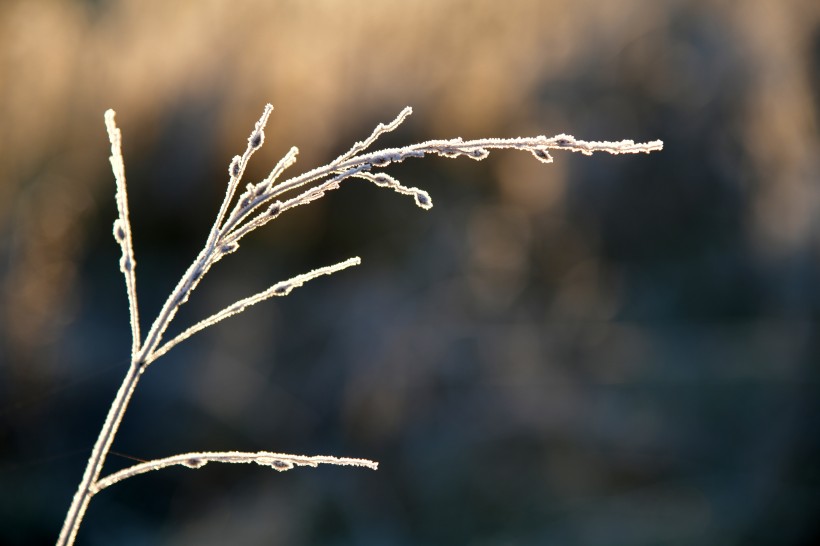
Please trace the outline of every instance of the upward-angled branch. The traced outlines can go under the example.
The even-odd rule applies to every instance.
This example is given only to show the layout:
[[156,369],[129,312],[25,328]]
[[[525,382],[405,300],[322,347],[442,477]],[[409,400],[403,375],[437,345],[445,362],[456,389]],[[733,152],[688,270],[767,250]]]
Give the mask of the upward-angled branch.
[[337,158],[333,163],[339,163],[362,152],[368,148],[383,134],[393,131],[399,127],[408,116],[412,114],[412,108],[408,106],[403,109],[393,121],[387,124],[379,123],[368,138],[363,141],[356,142],[348,151]]
[[163,345],[149,356],[146,364],[149,364],[165,354],[176,345],[195,334],[229,317],[240,313],[252,305],[276,296],[286,296],[295,288],[301,287],[304,283],[323,275],[329,275],[355,265],[359,265],[362,261],[358,256],[336,264],[316,269],[309,272],[275,284],[264,291],[238,301],[190,327]]
[[141,341],[136,286],[136,277],[135,273],[136,261],[133,249],[126,185],[124,165],[121,148],[121,133],[115,122],[115,112],[110,109],[105,112],[105,120],[111,146],[111,155],[110,160],[116,184],[116,201],[118,212],[118,218],[114,223],[113,234],[121,249],[120,269],[124,275],[129,303],[130,321],[132,333],[132,359],[139,350]]

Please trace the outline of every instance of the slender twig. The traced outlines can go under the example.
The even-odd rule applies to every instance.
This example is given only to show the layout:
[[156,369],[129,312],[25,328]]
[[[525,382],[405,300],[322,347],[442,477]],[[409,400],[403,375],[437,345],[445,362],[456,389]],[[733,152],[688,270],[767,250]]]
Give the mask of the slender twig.
[[197,452],[180,454],[165,458],[140,463],[111,474],[96,482],[93,488],[94,494],[116,483],[138,475],[176,465],[183,466],[192,469],[198,469],[210,462],[231,463],[239,463],[244,464],[253,463],[264,466],[268,466],[280,472],[289,470],[297,466],[305,466],[316,467],[321,464],[363,467],[378,470],[378,463],[367,459],[353,458],[339,458],[331,456],[303,456],[262,451],[258,452],[245,452],[229,451],[227,452]]
[[115,112],[110,109],[105,112],[105,121],[111,146],[111,155],[110,160],[117,188],[116,197],[118,216],[113,228],[114,236],[121,248],[120,270],[124,274],[129,304],[130,321],[132,332],[132,359],[139,350],[141,340],[136,289],[136,261],[133,249],[126,184],[124,164],[121,147],[121,133],[115,122]]
[[392,132],[400,126],[408,116],[412,114],[412,107],[406,106],[391,123],[385,124],[379,123],[368,138],[363,141],[358,141],[345,153],[339,156],[333,163],[340,163],[346,159],[352,157],[368,148],[382,135],[388,132]]
[[73,543],[91,498],[94,494],[94,487],[98,479],[114,438],[119,427],[132,395],[141,376],[143,368],[132,362],[111,406],[88,461],[83,477],[73,498],[64,522],[56,546],[69,546]]

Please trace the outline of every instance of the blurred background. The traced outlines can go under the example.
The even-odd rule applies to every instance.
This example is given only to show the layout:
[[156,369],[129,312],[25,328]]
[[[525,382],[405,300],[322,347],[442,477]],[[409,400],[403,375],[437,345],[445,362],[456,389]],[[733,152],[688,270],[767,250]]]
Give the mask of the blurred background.
[[408,198],[353,180],[310,207],[299,207],[258,232],[211,272],[171,327],[176,332],[232,302],[301,272],[360,254],[363,264],[232,317],[174,350],[150,369],[137,390],[104,473],[147,459],[198,450],[259,450],[372,458],[381,462],[379,472],[334,467],[278,472],[255,466],[212,465],[195,472],[177,467],[130,480],[95,496],[79,535],[80,545],[286,544],[291,545],[655,545],[812,544],[820,535],[820,366],[820,4],[813,0],[611,0],[421,0],[207,1],[3,0],[0,17],[0,545],[53,544],[109,404],[127,368],[130,346],[127,303],[111,228],[116,213],[103,111],[114,107],[123,133],[143,329],[201,247],[224,192],[230,158],[240,152],[266,101],[275,104],[264,147],[252,159],[247,177],[259,181],[293,144],[302,150],[292,175],[325,163],[411,104],[416,113],[382,144],[397,145],[435,138],[572,134],[581,139],[664,139],[664,152],[638,156],[554,154],[556,163],[544,166],[526,153],[496,152],[483,162],[429,158],[389,168],[403,183],[429,190],[436,207],[424,213]]

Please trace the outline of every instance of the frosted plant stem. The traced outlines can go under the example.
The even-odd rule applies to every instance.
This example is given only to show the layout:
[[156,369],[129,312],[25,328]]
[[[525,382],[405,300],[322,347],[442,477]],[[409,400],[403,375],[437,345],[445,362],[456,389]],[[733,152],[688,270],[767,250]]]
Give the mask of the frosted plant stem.
[[[432,200],[425,190],[405,186],[391,176],[378,170],[409,158],[421,158],[431,154],[448,158],[467,157],[478,161],[486,158],[492,149],[514,149],[529,152],[543,164],[554,161],[548,150],[565,150],[591,155],[595,152],[618,154],[649,153],[663,149],[662,141],[639,143],[628,140],[613,142],[582,141],[564,134],[549,138],[542,136],[524,138],[464,140],[460,138],[428,141],[398,148],[367,151],[381,135],[396,129],[413,112],[408,106],[389,124],[379,124],[367,139],[359,142],[331,163],[278,183],[277,178],[295,162],[298,150],[294,147],[281,159],[267,178],[258,184],[249,184],[229,213],[250,157],[264,143],[264,129],[272,110],[269,103],[248,139],[248,145],[242,156],[235,156],[228,167],[229,179],[226,194],[203,248],[168,297],[145,338],[141,339],[136,289],[135,260],[132,242],[120,132],[115,123],[113,110],[107,110],[105,117],[112,152],[111,163],[116,183],[118,217],[114,224],[114,236],[121,249],[120,269],[124,276],[128,298],[132,336],[131,363],[107,415],[65,519],[56,546],[69,546],[73,544],[91,498],[99,491],[126,478],[175,465],[198,468],[209,462],[261,464],[282,471],[298,466],[316,466],[320,464],[350,465],[376,468],[377,463],[364,459],[293,455],[269,452],[199,452],[182,454],[138,464],[100,479],[102,469],[139,379],[150,363],[190,336],[271,297],[287,295],[292,290],[320,276],[329,275],[360,263],[358,257],[314,270],[275,284],[266,290],[238,301],[194,325],[162,345],[163,337],[176,314],[211,267],[222,258],[238,249],[240,239],[290,209],[310,203],[339,187],[341,182],[349,178],[362,178],[382,187],[413,197],[417,205],[425,210],[432,207]],[[287,199],[282,195],[305,186],[309,187]]]
[[146,341],[133,360],[112,404],[92,452],[82,479],[73,499],[57,542],[57,546],[72,546],[89,501],[96,491],[95,487],[105,461],[139,379],[146,368],[147,357],[155,349],[182,301],[192,290],[196,278],[206,261],[207,253],[204,249],[200,256],[188,270],[166,302],[148,334]]
[[329,275],[355,265],[359,265],[362,260],[358,257],[354,257],[336,264],[316,269],[312,271],[275,284],[268,289],[253,296],[239,300],[211,316],[190,327],[153,352],[148,363],[152,362],[165,354],[172,348],[189,337],[218,322],[243,311],[248,307],[275,296],[287,296],[293,289],[301,286],[306,282],[322,275]]
[[[124,275],[129,303],[132,334],[132,357],[128,371],[109,410],[65,519],[56,546],[69,546],[73,544],[91,498],[101,489],[99,478],[106,459],[140,377],[152,360],[165,332],[179,309],[211,266],[222,257],[236,248],[227,250],[220,245],[221,232],[219,228],[250,156],[264,141],[264,126],[273,107],[268,105],[248,140],[248,147],[244,155],[235,157],[229,168],[231,177],[226,195],[208,239],[203,249],[182,277],[166,301],[142,343],[140,337],[136,290],[135,261],[131,238],[131,231],[121,146],[121,134],[114,120],[114,110],[107,110],[105,118],[112,151],[111,162],[117,187],[118,218],[114,225],[114,236],[121,248],[120,268]],[[285,295],[293,289],[318,276],[330,274],[359,263],[359,258],[353,258],[335,265],[324,267],[277,284],[262,299],[274,295]],[[226,317],[240,312],[257,301],[252,298],[238,302],[239,308],[222,312]],[[270,176],[291,164],[296,153],[292,151]],[[313,465],[308,458],[301,456],[288,456],[296,458],[287,464]],[[333,463],[330,456],[319,461],[333,464],[356,464],[354,459]],[[375,465],[370,460],[362,466]],[[164,468],[160,463],[154,469]]]
[[129,311],[132,334],[131,362],[127,373],[110,408],[105,421],[90,456],[82,479],[74,496],[66,517],[57,542],[58,546],[72,545],[91,498],[94,494],[93,487],[99,477],[113,441],[143,370],[141,355],[140,331],[136,289],[136,277],[135,272],[136,262],[133,249],[127,195],[124,164],[121,147],[121,133],[115,122],[115,114],[112,109],[105,112],[105,121],[111,147],[111,155],[110,160],[117,188],[116,197],[118,217],[114,224],[114,236],[121,249],[120,269],[124,276],[129,304]]
[[144,369],[138,362],[133,360],[110,408],[102,429],[93,449],[82,479],[72,501],[57,542],[57,546],[69,546],[73,544],[80,525],[91,498],[96,492],[93,487],[97,482],[114,438],[116,434],[136,386]]
[[192,469],[198,469],[210,462],[256,464],[270,467],[280,472],[286,471],[298,466],[305,466],[316,467],[320,464],[325,464],[341,466],[356,466],[377,470],[379,464],[367,459],[326,456],[304,456],[261,451],[257,452],[231,452],[197,452],[181,454],[165,458],[140,463],[111,474],[97,482],[93,487],[92,492],[96,493],[123,480],[145,473],[177,465]]

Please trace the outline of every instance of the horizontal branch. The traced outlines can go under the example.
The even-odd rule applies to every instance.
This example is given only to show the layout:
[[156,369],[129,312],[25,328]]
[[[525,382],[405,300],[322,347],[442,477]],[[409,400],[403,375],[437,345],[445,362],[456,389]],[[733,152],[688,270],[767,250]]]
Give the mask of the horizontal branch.
[[[274,185],[267,184],[250,187],[243,200],[232,216],[230,228],[223,231],[223,243],[236,242],[247,234],[279,216],[284,211],[320,198],[328,191],[338,187],[338,183],[347,178],[354,177],[364,178],[383,186],[414,197],[417,205],[425,209],[431,208],[432,201],[427,193],[417,188],[407,188],[383,173],[370,173],[375,169],[383,168],[410,158],[422,158],[428,155],[437,155],[447,158],[467,157],[474,160],[481,160],[489,156],[490,150],[503,149],[526,151],[543,163],[551,163],[553,159],[548,150],[564,150],[589,155],[600,152],[616,155],[623,154],[649,153],[663,149],[663,142],[659,140],[640,143],[632,140],[610,141],[583,141],[570,135],[562,134],[549,138],[545,136],[508,138],[488,138],[465,141],[461,138],[428,141],[397,148],[389,148],[350,156],[354,152],[360,152],[373,143],[379,135],[393,129],[408,116],[411,110],[405,109],[390,125],[379,125],[370,138],[358,143],[335,161]],[[278,196],[324,179],[321,183],[292,198],[282,201],[274,201]],[[246,221],[253,211],[269,203],[269,208]]]
[[112,485],[129,478],[171,466],[178,465],[193,469],[198,469],[210,462],[245,464],[253,463],[264,466],[268,466],[280,472],[292,469],[297,466],[305,466],[316,467],[321,464],[363,467],[378,470],[378,463],[367,459],[351,458],[339,458],[331,456],[308,456],[277,453],[263,451],[257,452],[246,452],[228,451],[226,452],[197,452],[182,454],[137,464],[111,474],[95,483],[91,489],[93,495]]
[[263,113],[248,139],[248,144],[246,150],[242,156],[235,156],[229,166],[229,181],[224,199],[211,230],[209,237],[209,243],[212,243],[218,235],[225,215],[231,202],[249,161],[254,152],[261,147],[264,141],[264,130],[273,109],[272,104],[267,104],[264,109]]

